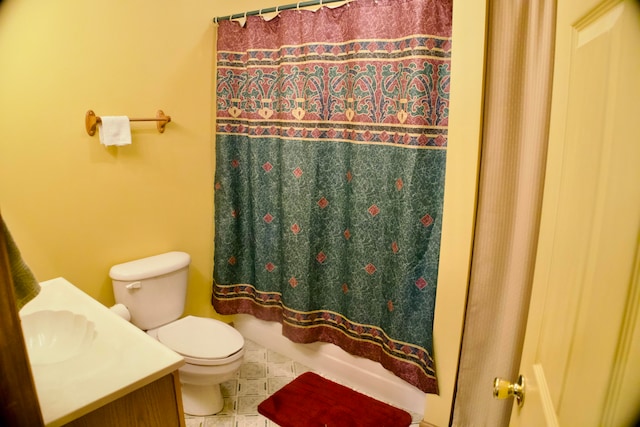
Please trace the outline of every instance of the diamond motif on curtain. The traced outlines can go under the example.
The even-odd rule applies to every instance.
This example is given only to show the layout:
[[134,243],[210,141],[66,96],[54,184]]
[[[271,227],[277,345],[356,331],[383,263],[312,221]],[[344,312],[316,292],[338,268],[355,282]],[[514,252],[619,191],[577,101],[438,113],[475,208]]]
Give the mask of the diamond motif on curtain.
[[426,280],[422,277],[420,277],[415,283],[415,285],[419,288],[417,289],[423,290],[428,284]]
[[428,214],[427,214],[421,218],[421,220],[422,224],[426,227],[430,226],[433,222],[433,218]]
[[320,208],[322,209],[326,208],[329,204],[329,202],[326,198],[322,197],[317,203]]
[[370,275],[373,275],[377,270],[377,269],[373,264],[369,263],[364,268],[366,272]]
[[299,225],[296,223],[294,223],[290,228],[290,229],[296,236],[299,232],[300,234],[301,229]]

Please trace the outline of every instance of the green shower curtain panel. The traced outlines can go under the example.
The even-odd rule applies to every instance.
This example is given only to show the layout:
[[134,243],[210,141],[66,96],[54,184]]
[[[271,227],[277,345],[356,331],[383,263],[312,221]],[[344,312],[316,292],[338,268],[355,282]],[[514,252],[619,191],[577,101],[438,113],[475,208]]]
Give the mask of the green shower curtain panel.
[[451,1],[429,0],[359,0],[347,6],[316,11],[289,11],[268,22],[259,17],[249,17],[244,28],[231,21],[220,22],[218,31],[216,91],[217,114],[215,198],[215,245],[213,307],[221,314],[249,313],[263,320],[281,321],[284,335],[296,342],[329,341],[354,354],[374,360],[426,393],[437,393],[432,334],[440,245],[447,138],[451,41]]

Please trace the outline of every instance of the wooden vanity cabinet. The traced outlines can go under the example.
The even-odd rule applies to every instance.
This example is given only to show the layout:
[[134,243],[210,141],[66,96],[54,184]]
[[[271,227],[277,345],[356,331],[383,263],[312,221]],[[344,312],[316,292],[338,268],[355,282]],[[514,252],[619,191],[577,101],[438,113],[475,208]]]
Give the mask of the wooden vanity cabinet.
[[95,410],[65,425],[73,427],[139,427],[143,426],[156,427],[185,427],[179,379],[177,370],[149,384]]

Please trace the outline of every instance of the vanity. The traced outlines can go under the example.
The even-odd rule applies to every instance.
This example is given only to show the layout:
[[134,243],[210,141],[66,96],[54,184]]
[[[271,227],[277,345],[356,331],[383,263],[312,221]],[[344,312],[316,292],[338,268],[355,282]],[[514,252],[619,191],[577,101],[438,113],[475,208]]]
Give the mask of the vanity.
[[[80,290],[63,277],[42,282],[40,294],[19,311],[25,341],[31,362],[31,369],[44,424],[51,427],[64,425],[75,426],[185,426],[177,368],[184,364],[184,359]],[[51,343],[58,339],[66,344],[57,348]]]

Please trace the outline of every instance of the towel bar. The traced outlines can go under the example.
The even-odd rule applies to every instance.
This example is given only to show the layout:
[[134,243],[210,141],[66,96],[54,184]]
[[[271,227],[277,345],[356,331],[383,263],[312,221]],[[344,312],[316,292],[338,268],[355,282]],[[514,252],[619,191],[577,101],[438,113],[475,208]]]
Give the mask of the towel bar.
[[[164,114],[163,110],[158,110],[155,118],[129,118],[129,121],[157,121],[157,126],[158,132],[163,133],[165,129],[166,124],[171,121],[171,117]],[[96,127],[98,123],[101,123],[101,116],[96,116],[93,110],[88,110],[85,117],[85,125],[87,133],[92,137],[96,132]]]

